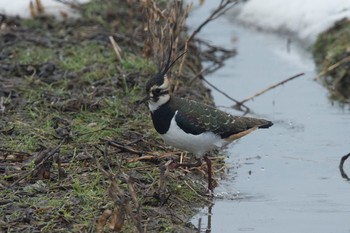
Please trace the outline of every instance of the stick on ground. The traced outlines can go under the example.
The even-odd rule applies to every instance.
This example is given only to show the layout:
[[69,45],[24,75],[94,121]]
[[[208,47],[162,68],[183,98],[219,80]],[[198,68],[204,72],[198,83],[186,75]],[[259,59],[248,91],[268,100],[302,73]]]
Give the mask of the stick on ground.
[[239,107],[244,104],[244,103],[257,97],[265,93],[270,90],[275,88],[288,82],[296,78],[304,75],[304,73],[300,73],[296,75],[295,75],[284,80],[265,89],[255,94],[254,95],[247,98],[235,104],[234,108]]
[[343,168],[344,164],[344,163],[346,160],[347,159],[350,157],[350,153],[348,154],[343,156],[341,159],[339,166],[340,172],[342,177],[347,180],[349,181],[350,179],[346,173],[345,172]]

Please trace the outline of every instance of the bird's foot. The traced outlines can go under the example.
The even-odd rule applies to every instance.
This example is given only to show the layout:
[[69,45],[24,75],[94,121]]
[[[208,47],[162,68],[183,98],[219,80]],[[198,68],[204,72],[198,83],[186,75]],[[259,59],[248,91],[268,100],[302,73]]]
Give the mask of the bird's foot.
[[204,194],[204,196],[212,198],[214,197],[214,191],[209,189],[208,188]]

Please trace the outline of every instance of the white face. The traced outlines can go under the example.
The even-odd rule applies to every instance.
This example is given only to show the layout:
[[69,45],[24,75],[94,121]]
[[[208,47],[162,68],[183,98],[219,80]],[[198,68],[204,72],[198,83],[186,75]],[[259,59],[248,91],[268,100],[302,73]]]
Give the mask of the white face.
[[170,97],[169,90],[170,82],[169,84],[169,79],[165,75],[163,84],[160,86],[155,85],[151,87],[150,91],[149,92],[150,99],[149,102],[149,107],[152,112],[159,108],[162,105],[169,101]]

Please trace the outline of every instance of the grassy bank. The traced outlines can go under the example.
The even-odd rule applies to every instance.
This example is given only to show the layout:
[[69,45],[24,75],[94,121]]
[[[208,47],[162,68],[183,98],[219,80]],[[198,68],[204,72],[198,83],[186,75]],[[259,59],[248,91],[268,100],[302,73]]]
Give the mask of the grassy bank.
[[331,99],[338,100],[343,103],[350,103],[350,57],[349,59],[350,51],[350,20],[344,19],[335,23],[334,26],[320,35],[313,48],[313,54],[318,68],[321,74],[320,77],[329,90]]
[[[178,158],[179,152],[167,147],[161,142],[152,126],[147,107],[138,103],[144,96],[144,86],[148,79],[157,72],[157,65],[151,57],[144,57],[144,10],[139,3],[128,4],[124,1],[99,0],[79,7],[81,18],[58,21],[48,16],[40,15],[33,19],[7,18],[3,20],[0,35],[0,94],[1,98],[0,127],[0,193],[0,230],[10,232],[92,232],[122,229],[123,232],[134,232],[141,228],[151,232],[174,232],[195,231],[189,220],[200,206],[207,204],[208,200],[200,195],[207,188],[203,171],[166,170],[164,164],[171,158]],[[180,95],[189,95],[210,103],[210,94],[198,79],[188,85],[190,78],[195,76],[201,69],[198,54],[191,52],[185,64],[182,78],[177,80]],[[112,36],[121,48],[121,59],[118,59],[108,37]],[[148,155],[152,159],[144,159],[139,157]],[[153,155],[165,157],[159,159]]]

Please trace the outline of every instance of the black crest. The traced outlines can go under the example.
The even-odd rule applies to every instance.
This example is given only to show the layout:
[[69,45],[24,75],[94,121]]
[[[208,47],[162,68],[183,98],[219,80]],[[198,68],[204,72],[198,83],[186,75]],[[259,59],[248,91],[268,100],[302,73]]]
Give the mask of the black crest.
[[146,89],[147,93],[148,93],[151,87],[155,85],[159,85],[158,86],[162,85],[164,81],[164,77],[169,70],[187,51],[185,51],[183,52],[172,61],[171,60],[173,47],[173,43],[171,39],[171,42],[168,53],[168,58],[167,56],[166,62],[163,63],[158,73],[152,78],[148,81],[146,85]]

